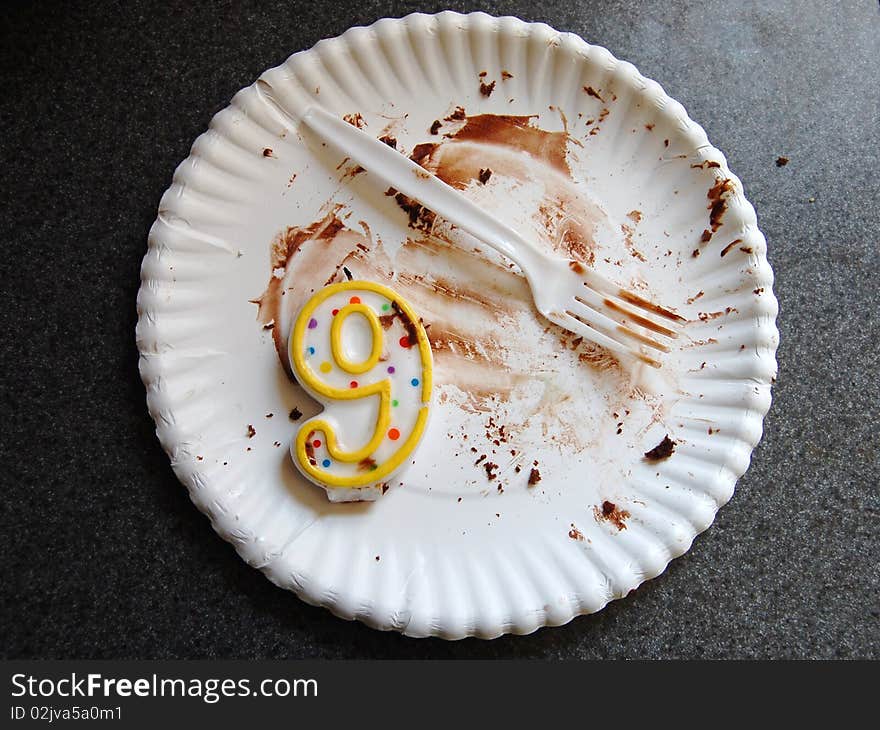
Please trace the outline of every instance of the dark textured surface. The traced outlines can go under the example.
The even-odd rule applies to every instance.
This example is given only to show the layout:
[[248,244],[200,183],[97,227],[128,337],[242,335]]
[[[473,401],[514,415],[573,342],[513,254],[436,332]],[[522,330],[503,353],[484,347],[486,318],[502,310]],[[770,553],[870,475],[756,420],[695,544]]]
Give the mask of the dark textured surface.
[[[688,554],[628,599],[563,627],[487,642],[416,641],[343,622],[274,587],[217,537],[175,480],[146,412],[134,341],[139,266],[159,198],[191,143],[234,92],[295,51],[377,17],[443,9],[436,4],[220,2],[172,9],[172,3],[10,2],[2,18],[2,258],[2,444],[0,652],[6,657],[880,657],[880,552],[878,548],[878,320],[874,294],[878,279],[878,107],[880,103],[880,10],[877,2],[563,2],[487,2],[482,9],[542,21],[605,46],[659,82],[700,122],[740,176],[768,239],[781,308],[780,376],[762,442],[734,498]],[[784,168],[773,164],[779,154],[791,158]]]

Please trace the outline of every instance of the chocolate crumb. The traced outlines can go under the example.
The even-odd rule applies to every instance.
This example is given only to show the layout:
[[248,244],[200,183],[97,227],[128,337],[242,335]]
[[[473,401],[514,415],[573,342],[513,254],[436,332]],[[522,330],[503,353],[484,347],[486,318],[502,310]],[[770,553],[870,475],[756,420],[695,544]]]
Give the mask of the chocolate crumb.
[[431,125],[429,130],[431,135],[437,135],[442,124],[439,120],[435,120]]
[[620,531],[626,528],[625,519],[631,516],[629,512],[618,507],[612,502],[605,500],[600,507],[594,507],[594,515],[597,521],[603,520],[610,522]]
[[709,229],[704,229],[701,236],[701,243],[705,243],[710,241],[712,237],[712,233]]
[[353,277],[351,272],[347,267],[343,266],[342,269],[344,274],[349,281],[351,281]]
[[262,155],[265,157],[272,157],[273,155],[273,151],[272,149],[267,147],[263,149]]
[[541,481],[541,476],[539,470],[535,468],[532,468],[528,480],[528,486],[532,487]]
[[247,427],[247,436],[248,438],[252,438],[256,435],[256,431],[252,424],[248,424]]
[[[487,474],[487,478],[491,481],[497,478],[497,473],[498,465],[492,462],[486,462],[483,466]],[[499,487],[500,490],[500,484]]]
[[477,75],[481,78],[487,77],[488,73],[486,70],[482,71]]
[[481,81],[480,86],[480,92],[483,96],[487,97],[491,96],[497,82],[493,81],[489,84],[486,84]]
[[480,168],[478,177],[480,184],[486,184],[492,175],[492,170],[488,168]]
[[733,189],[733,184],[732,180],[728,178],[716,179],[715,184],[707,191],[707,196],[709,203],[707,207],[710,212],[710,227],[712,232],[715,233],[721,225],[723,216],[727,208],[727,198]]
[[789,161],[789,158],[782,156],[778,156],[775,162],[775,163],[777,167],[783,167],[787,165]]
[[511,78],[513,78],[513,74],[505,70],[501,70],[501,77],[503,81],[505,81]]
[[457,106],[453,112],[449,116],[445,117],[445,121],[455,121],[464,120],[466,117],[465,109],[461,106]]
[[375,561],[380,561],[380,556],[378,555],[375,556]]
[[274,321],[273,321],[263,325],[262,329],[267,331],[273,329],[275,325]]
[[600,95],[592,86],[584,86],[583,89],[588,95],[593,97],[603,102],[604,104],[604,99]]
[[571,527],[568,533],[569,537],[574,540],[580,541],[584,541],[584,536],[576,527],[572,522]]
[[396,138],[390,135],[385,135],[381,137],[380,136],[379,140],[388,146],[394,149],[397,149],[397,142]]
[[381,492],[383,495],[388,491],[389,487],[387,483],[382,483],[381,486]]
[[722,249],[719,256],[723,257],[735,246],[740,243],[742,243],[742,239],[737,238]]
[[650,461],[657,461],[668,458],[674,452],[675,446],[675,442],[671,440],[667,434],[659,444],[644,454],[645,458]]
[[478,465],[487,458],[487,454],[484,453],[479,456],[474,465]]
[[289,416],[290,420],[295,421],[299,420],[303,415],[301,411],[296,407],[295,407],[290,411]]
[[514,470],[516,473],[520,473],[522,469],[521,465],[517,464],[514,469]]
[[352,114],[348,114],[343,116],[343,120],[348,123],[360,129],[363,128],[366,124],[361,114],[359,113]]

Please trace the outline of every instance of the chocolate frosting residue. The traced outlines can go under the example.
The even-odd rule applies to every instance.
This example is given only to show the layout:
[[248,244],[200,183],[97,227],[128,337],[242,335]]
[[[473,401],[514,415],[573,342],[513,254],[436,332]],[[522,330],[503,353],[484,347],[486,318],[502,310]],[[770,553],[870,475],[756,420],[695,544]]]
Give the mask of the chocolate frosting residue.
[[[271,334],[279,359],[292,379],[286,341],[295,314],[312,293],[324,285],[351,276],[382,283],[398,291],[422,317],[432,347],[437,385],[454,384],[466,395],[460,407],[471,412],[489,412],[517,386],[535,379],[534,366],[522,357],[526,350],[536,357],[557,358],[558,340],[569,333],[543,320],[535,310],[529,286],[521,274],[481,250],[468,247],[420,206],[391,190],[414,232],[394,250],[372,235],[367,225],[349,226],[342,205],[326,206],[322,218],[303,226],[289,226],[275,236],[270,247],[270,275],[263,294],[253,302],[259,305],[258,320],[263,325],[273,323]],[[454,187],[488,189],[497,184],[540,182],[543,193],[533,216],[541,245],[577,261],[592,263],[595,253],[594,229],[606,214],[579,191],[566,162],[568,132],[550,132],[532,125],[533,116],[467,115],[462,111],[445,118],[440,141],[418,144],[409,157]],[[615,357],[599,346],[566,338],[565,356],[578,366],[597,371],[620,371]],[[381,324],[388,325],[401,313],[392,311]],[[547,399],[548,409],[559,406]]]

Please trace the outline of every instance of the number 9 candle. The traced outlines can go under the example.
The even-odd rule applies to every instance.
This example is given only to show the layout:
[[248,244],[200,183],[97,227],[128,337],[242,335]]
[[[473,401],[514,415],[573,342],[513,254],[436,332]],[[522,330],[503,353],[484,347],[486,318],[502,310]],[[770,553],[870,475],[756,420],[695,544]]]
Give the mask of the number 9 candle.
[[380,496],[388,479],[408,464],[423,435],[428,420],[432,386],[432,355],[425,329],[409,304],[392,289],[370,281],[350,281],[326,286],[309,298],[296,317],[289,341],[289,356],[297,381],[325,408],[321,414],[304,422],[291,442],[292,461],[306,478],[325,489],[331,502],[373,500]]

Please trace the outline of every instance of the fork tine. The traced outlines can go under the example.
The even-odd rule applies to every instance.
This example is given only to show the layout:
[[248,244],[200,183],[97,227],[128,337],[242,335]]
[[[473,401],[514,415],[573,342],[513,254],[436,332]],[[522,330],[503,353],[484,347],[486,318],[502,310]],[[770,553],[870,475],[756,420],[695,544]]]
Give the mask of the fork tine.
[[676,338],[679,334],[671,329],[657,323],[650,319],[635,313],[620,305],[612,299],[605,297],[603,303],[607,307],[624,315],[624,317],[636,324],[659,334],[672,338]]
[[627,302],[675,322],[685,322],[686,318],[670,310],[660,306],[633,293],[623,289],[619,289],[617,295],[622,299]]
[[611,351],[635,358],[655,368],[661,368],[661,363],[636,349],[622,343],[587,324],[569,312],[555,314],[556,316],[564,319],[562,325],[568,329]]
[[[656,340],[645,336],[635,331],[632,325],[640,325],[653,333],[673,339],[678,336],[675,331],[661,325],[650,319],[634,314],[610,299],[590,290],[585,290],[574,298],[578,308],[575,314],[588,322],[592,326],[597,326],[608,332],[620,331],[642,343],[661,351],[668,352],[668,348]],[[620,313],[625,316],[614,319],[606,314],[609,310]]]
[[592,328],[602,330],[608,333],[619,333],[642,344],[662,352],[669,352],[669,347],[660,342],[635,331],[624,323],[620,323],[601,314],[584,302],[575,299],[568,313],[585,323]]
[[614,284],[596,272],[574,261],[574,265],[570,264],[570,268],[581,276],[585,287],[595,292],[603,294],[609,297],[616,297],[641,310],[664,318],[673,322],[686,322],[686,318],[668,309],[656,304]]

